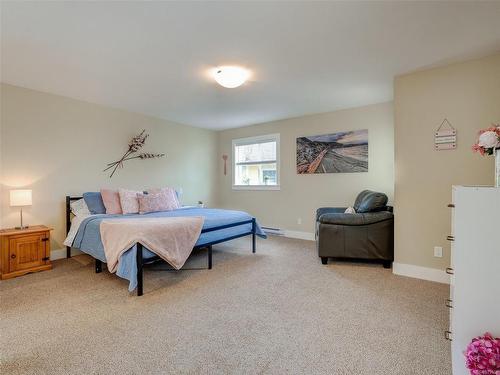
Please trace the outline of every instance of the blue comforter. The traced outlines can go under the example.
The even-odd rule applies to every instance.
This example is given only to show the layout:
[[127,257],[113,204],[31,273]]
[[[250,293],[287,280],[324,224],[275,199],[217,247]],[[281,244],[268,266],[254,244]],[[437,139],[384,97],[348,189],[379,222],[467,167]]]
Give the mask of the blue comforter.
[[[207,229],[233,223],[253,219],[247,212],[217,209],[193,208],[182,208],[174,211],[158,212],[141,215],[137,214],[121,215],[93,215],[82,222],[73,242],[72,247],[76,248],[106,263],[106,259],[100,234],[100,223],[104,220],[111,220],[114,218],[122,218],[160,217],[204,216],[204,222],[203,229]],[[135,290],[137,283],[136,246],[135,245],[121,256],[116,274],[125,279],[129,280],[129,291]],[[246,224],[244,225],[203,233],[199,236],[196,246],[200,246],[243,234],[252,231],[252,224]],[[143,254],[144,260],[150,259],[156,255],[144,247]],[[256,234],[263,238],[267,238],[258,223],[256,226]]]

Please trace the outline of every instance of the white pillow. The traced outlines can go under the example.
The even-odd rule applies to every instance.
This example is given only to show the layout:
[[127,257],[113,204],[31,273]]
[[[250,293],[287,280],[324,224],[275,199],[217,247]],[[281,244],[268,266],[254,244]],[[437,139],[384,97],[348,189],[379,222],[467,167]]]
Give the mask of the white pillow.
[[86,203],[84,199],[83,198],[78,200],[70,202],[71,213],[72,212],[75,216],[87,216],[91,214]]
[[345,211],[344,213],[349,214],[355,214],[356,212],[354,208],[352,207],[348,207]]

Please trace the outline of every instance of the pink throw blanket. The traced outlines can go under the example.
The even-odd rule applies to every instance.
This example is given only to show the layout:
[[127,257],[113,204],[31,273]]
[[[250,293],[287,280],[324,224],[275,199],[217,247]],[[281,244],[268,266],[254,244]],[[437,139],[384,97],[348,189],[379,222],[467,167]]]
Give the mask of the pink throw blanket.
[[109,220],[103,220],[100,225],[100,232],[109,271],[113,273],[117,270],[120,256],[138,242],[162,258],[176,269],[180,269],[184,264],[192,251],[201,232],[204,220],[204,217],[166,217],[160,218],[121,219]]

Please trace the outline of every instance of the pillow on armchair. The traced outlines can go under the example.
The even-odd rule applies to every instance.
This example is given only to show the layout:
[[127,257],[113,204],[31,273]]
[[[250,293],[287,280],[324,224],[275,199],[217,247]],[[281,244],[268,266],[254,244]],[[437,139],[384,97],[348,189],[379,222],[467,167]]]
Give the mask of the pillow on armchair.
[[361,213],[374,212],[384,210],[387,205],[388,198],[385,194],[368,190],[363,190],[357,197],[354,206],[354,208],[357,213]]

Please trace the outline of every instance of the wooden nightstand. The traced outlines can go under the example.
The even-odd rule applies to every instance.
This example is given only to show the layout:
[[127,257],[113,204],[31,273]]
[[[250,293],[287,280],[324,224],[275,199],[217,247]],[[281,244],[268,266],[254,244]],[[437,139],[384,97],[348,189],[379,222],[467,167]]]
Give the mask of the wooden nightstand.
[[6,229],[0,230],[0,243],[1,247],[0,260],[0,279],[7,279],[23,275],[29,273],[52,269],[50,261],[50,234],[51,228],[41,225],[37,226],[31,226],[25,229]]

